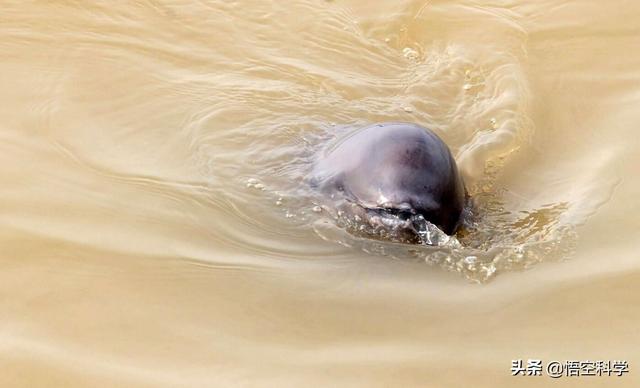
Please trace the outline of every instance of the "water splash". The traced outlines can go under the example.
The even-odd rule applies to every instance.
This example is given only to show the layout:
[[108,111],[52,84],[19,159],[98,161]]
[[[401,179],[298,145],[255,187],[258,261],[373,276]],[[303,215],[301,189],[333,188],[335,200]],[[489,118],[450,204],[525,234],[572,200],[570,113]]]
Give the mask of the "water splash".
[[416,215],[412,217],[412,222],[414,229],[419,236],[422,244],[434,246],[445,246],[453,248],[457,248],[462,247],[455,236],[450,236],[443,232],[436,226],[428,221],[421,215]]

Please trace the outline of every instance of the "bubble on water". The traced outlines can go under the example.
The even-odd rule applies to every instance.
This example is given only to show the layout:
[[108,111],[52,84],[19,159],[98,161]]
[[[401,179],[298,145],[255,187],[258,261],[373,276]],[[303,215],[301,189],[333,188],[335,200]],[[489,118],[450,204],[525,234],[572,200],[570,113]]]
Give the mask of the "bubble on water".
[[480,275],[484,282],[485,281],[493,277],[497,270],[497,269],[494,264],[489,264],[485,265],[481,265],[480,270]]
[[322,212],[322,208],[321,207],[316,205],[312,209],[313,212],[318,213]]
[[525,252],[523,247],[521,246],[517,246],[511,249],[512,254],[511,261],[516,262],[520,262],[524,259],[525,255]]
[[246,187],[249,188],[254,188],[260,190],[264,190],[266,189],[265,185],[258,180],[254,178],[248,178],[246,182]]
[[495,118],[491,118],[489,121],[489,122],[491,129],[497,129],[497,120]]
[[403,56],[407,59],[413,61],[415,61],[419,59],[419,53],[414,49],[409,47],[405,47],[403,50]]

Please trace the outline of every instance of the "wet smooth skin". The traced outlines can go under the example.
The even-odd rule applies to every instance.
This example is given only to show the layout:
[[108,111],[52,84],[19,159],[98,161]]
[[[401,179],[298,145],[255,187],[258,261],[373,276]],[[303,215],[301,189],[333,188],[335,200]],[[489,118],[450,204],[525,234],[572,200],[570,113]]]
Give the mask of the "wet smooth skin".
[[382,123],[368,126],[357,130],[342,138],[325,152],[315,166],[311,179],[312,185],[318,186],[325,194],[337,194],[367,209],[378,209],[402,216],[419,214],[448,234],[455,233],[465,201],[465,188],[454,159],[446,144],[431,130],[412,123]]

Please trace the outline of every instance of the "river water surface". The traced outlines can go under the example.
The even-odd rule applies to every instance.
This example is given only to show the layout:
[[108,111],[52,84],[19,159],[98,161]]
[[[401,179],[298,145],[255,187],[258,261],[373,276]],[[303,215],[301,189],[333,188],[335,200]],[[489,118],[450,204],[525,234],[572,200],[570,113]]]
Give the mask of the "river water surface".
[[[640,152],[640,4],[636,1],[365,1],[359,0],[249,1],[6,1],[0,4],[0,381],[2,387],[354,386],[479,387],[561,386],[638,387],[640,360]],[[456,158],[475,204],[464,231],[437,247],[402,244],[350,234],[348,221],[318,199],[305,182],[314,159],[328,144],[356,127],[384,121],[407,121],[430,127],[446,141]],[[621,377],[511,377],[513,359],[570,360],[627,360],[631,372]]]

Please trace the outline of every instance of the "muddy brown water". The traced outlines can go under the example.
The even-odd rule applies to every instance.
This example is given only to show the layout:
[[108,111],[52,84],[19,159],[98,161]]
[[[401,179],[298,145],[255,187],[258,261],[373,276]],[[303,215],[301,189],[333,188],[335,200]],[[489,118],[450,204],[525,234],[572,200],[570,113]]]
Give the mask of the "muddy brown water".
[[[149,1],[121,2],[93,1],[3,1],[0,8],[0,385],[6,387],[363,386],[472,387],[560,386],[637,387],[640,358],[639,156],[640,90],[640,3],[632,1],[236,1]],[[364,239],[346,232],[327,210],[321,209],[303,181],[316,151],[352,128],[383,121],[409,121],[433,128],[449,145],[479,207],[474,227],[440,249]],[[628,360],[631,372],[621,377],[511,377],[511,360]]]

